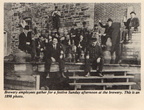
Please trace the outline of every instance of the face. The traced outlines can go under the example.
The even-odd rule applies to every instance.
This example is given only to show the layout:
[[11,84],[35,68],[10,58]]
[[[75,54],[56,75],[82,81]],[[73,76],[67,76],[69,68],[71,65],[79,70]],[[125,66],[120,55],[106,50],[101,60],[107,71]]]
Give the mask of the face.
[[52,44],[57,44],[58,42],[58,41],[55,37],[52,42],[54,43]]
[[43,41],[44,41],[44,37],[40,37],[40,40]]
[[44,30],[40,33],[43,35],[45,35],[45,31]]
[[108,21],[107,23],[109,27],[110,26],[112,25],[112,21]]
[[97,26],[93,27],[96,29],[99,27]]
[[130,18],[134,18],[135,16],[135,14],[133,13],[129,15],[132,17]]
[[67,34],[66,39],[69,40],[70,38],[69,34],[68,36]]
[[80,39],[81,40],[83,40],[83,36],[81,34]]
[[23,30],[26,34],[27,33],[30,31],[25,29]]
[[91,45],[92,43],[92,46],[95,46],[97,42],[98,41],[92,41]]

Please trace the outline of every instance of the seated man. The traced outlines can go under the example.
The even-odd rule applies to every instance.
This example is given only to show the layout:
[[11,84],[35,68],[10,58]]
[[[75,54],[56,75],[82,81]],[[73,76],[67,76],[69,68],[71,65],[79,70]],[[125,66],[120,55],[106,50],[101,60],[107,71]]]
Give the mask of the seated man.
[[136,17],[136,13],[135,12],[131,12],[130,15],[131,15],[131,19],[130,17],[127,21],[124,21],[124,26],[125,24],[126,28],[123,33],[122,36],[124,43],[127,41],[127,38],[126,37],[128,33],[128,42],[130,41],[131,42],[133,30],[134,31],[138,30],[139,23],[139,19]]
[[83,53],[84,53],[85,48],[86,44],[83,39],[83,37],[84,36],[80,35],[79,42],[76,46],[77,48],[77,57],[76,61],[78,62],[79,61],[82,54]]
[[92,38],[91,41],[90,45],[87,47],[86,52],[85,67],[85,72],[87,73],[86,76],[89,76],[90,74],[90,67],[92,63],[92,69],[96,69],[99,74],[99,76],[103,77],[101,76],[103,76],[102,72],[104,60],[103,59],[103,55],[101,47],[98,42],[96,38]]
[[69,34],[67,34],[61,41],[61,42],[64,46],[65,50],[65,56],[66,58],[69,57],[70,53],[71,55],[71,39]]
[[101,31],[99,27],[98,28],[98,24],[96,24],[95,23],[94,28],[92,31],[92,38],[97,38],[98,42],[101,43],[100,37],[101,33]]
[[43,53],[45,49],[45,45],[46,45],[44,36],[41,36],[40,34],[39,38],[35,39],[36,51],[37,57],[41,59],[39,60],[43,60]]
[[32,35],[30,31],[29,30],[29,26],[26,25],[23,30],[23,31],[19,36],[19,46],[18,47],[21,51],[31,54],[32,60],[34,57],[33,48],[32,41],[33,43],[32,36]]
[[64,55],[63,49],[61,45],[61,44],[58,43],[58,40],[55,36],[50,44],[49,42],[49,46],[48,44],[45,51],[45,73],[46,71],[45,76],[46,78],[50,71],[50,69],[52,62],[58,62],[59,64],[59,68],[60,76],[65,77],[64,74],[64,66],[65,68]]

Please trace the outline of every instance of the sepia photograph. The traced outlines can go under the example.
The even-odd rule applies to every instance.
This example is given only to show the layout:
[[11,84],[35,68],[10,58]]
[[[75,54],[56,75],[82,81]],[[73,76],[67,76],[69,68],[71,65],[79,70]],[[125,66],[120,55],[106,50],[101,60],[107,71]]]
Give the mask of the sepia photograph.
[[141,3],[75,3],[40,3],[10,2],[6,2],[4,5],[4,25],[3,29],[4,49],[4,67],[3,78],[4,82],[3,90],[96,90],[140,90],[141,92]]

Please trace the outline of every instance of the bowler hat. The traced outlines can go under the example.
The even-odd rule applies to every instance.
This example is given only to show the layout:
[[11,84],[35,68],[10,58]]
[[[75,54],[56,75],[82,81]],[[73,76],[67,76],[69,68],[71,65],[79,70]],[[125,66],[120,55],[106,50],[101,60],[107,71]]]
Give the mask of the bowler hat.
[[25,30],[29,30],[29,26],[27,24],[24,28]]
[[137,14],[133,11],[129,14],[135,14],[135,15]]
[[109,22],[109,21],[113,22],[114,21],[110,18],[106,21]]
[[94,27],[98,26],[98,24],[95,24]]

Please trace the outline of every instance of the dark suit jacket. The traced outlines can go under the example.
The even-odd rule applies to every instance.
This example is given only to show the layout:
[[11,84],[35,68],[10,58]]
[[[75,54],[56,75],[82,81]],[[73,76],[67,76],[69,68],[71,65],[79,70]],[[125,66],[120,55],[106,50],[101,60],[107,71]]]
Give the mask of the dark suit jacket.
[[111,38],[111,35],[114,29],[111,25],[110,28],[108,25],[104,25],[101,23],[99,23],[102,28],[105,28],[105,32],[103,33],[107,34],[105,35]]
[[[23,31],[19,36],[19,44],[18,48],[23,51],[31,51],[29,50],[28,49],[27,47],[32,47],[32,43],[31,32],[28,32],[27,37]],[[29,45],[26,44],[28,41]]]
[[57,61],[60,57],[61,53],[62,50],[63,52],[63,48],[61,44],[57,43],[56,49],[53,48],[53,44],[51,43],[49,43],[46,48],[45,53],[45,58],[47,59],[51,59],[51,57],[55,58]]
[[90,34],[89,30],[86,28],[81,28],[81,32],[80,32],[82,36],[83,34],[83,40],[88,43],[89,43],[90,37],[91,37]]
[[101,58],[103,58],[103,54],[101,46],[100,47],[97,43],[96,46],[89,45],[86,49],[86,55],[90,54],[89,55],[91,60],[95,60],[100,57]]
[[134,29],[138,29],[137,28],[139,25],[139,19],[137,18],[132,18],[134,19],[129,18],[126,23],[125,21],[124,24],[126,27],[126,29],[131,29],[129,28],[134,27]]
[[111,36],[112,43],[111,52],[113,53],[115,51],[119,51],[120,37],[120,30],[121,26],[119,22],[114,22],[112,25],[113,30]]

